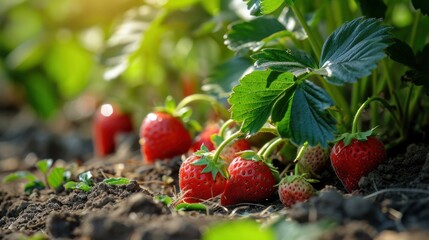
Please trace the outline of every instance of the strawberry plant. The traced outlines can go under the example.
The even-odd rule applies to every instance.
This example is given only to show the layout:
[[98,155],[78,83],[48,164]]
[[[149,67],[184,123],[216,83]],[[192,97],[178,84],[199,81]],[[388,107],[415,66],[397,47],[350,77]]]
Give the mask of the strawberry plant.
[[[251,56],[255,61],[255,70],[241,79],[239,85],[234,88],[229,100],[231,104],[232,116],[234,120],[242,122],[242,132],[256,133],[268,120],[276,125],[279,135],[284,138],[288,138],[298,145],[308,142],[312,146],[319,144],[326,147],[328,143],[333,140],[336,133],[336,120],[328,110],[333,108],[335,103],[327,91],[331,89],[328,84],[336,85],[355,82],[360,78],[369,75],[376,66],[377,62],[385,56],[383,51],[388,45],[389,38],[388,27],[382,26],[379,20],[373,19],[358,18],[343,25],[326,39],[321,52],[316,52],[320,59],[317,63],[312,56],[302,51],[294,49],[284,49],[264,48]],[[312,76],[323,77],[327,90],[308,80]]]
[[[77,189],[81,190],[85,192],[89,192],[92,188],[93,186],[92,173],[89,171],[87,171],[82,173],[78,175],[79,182],[72,181],[68,181],[64,184],[64,188],[67,189]],[[132,181],[130,179],[123,177],[113,177],[109,178],[105,178],[102,182],[107,184],[110,185],[121,185],[128,184]]]
[[[425,108],[424,98],[421,93],[426,83],[423,65],[428,63],[427,44],[415,54],[412,49],[417,35],[415,31],[421,22],[420,13],[427,14],[427,9],[417,1],[412,2],[417,10],[409,44],[395,36],[400,30],[391,26],[393,20],[384,3],[376,1],[383,7],[372,10],[365,1],[357,1],[364,16],[350,19],[357,14],[337,14],[343,25],[333,24],[329,20],[324,21],[319,15],[327,14],[332,7],[351,13],[350,2],[320,3],[311,3],[298,1],[258,0],[260,1],[247,1],[247,6],[254,18],[232,22],[225,36],[227,46],[239,56],[252,59],[254,63],[233,89],[229,98],[232,119],[243,124],[241,130],[246,133],[255,134],[268,122],[276,127],[278,134],[298,145],[309,143],[310,147],[320,144],[324,148],[339,134],[350,128],[353,114],[367,97],[382,96],[394,110],[393,115],[385,116],[380,114],[383,109],[372,103],[367,114],[369,119],[361,122],[372,127],[382,125],[379,129],[386,137],[395,140],[389,142],[389,146],[400,143],[413,133],[410,124],[410,115],[415,116],[417,108]],[[409,91],[395,91],[401,86],[391,74],[394,70],[388,68],[394,64],[386,58],[386,53],[394,60],[410,68],[401,79],[414,84],[408,84]],[[416,129],[426,126],[429,118],[427,114],[423,114],[418,117]],[[323,26],[333,32],[320,32]],[[309,15],[314,17],[310,22]],[[385,21],[379,17],[386,17]],[[395,126],[394,132],[391,126]]]

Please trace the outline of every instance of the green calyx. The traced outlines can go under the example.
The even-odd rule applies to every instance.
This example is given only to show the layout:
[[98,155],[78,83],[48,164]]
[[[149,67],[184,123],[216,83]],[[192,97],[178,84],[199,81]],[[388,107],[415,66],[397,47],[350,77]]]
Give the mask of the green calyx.
[[175,101],[171,96],[167,96],[164,105],[155,107],[154,110],[157,112],[162,112],[167,113],[171,115],[180,119],[187,129],[188,129],[193,133],[201,131],[202,127],[199,123],[191,118],[192,116],[192,109],[188,107],[182,106],[177,105]]
[[215,162],[213,153],[208,150],[206,146],[202,145],[200,150],[199,150],[193,154],[198,157],[199,155],[200,159],[190,164],[192,164],[196,166],[205,166],[205,167],[202,171],[202,173],[211,173],[213,180],[215,180],[218,173],[222,176],[227,179],[230,177],[225,164],[224,161],[216,161]]
[[346,133],[345,133],[340,136],[336,139],[336,142],[342,141],[344,142],[344,146],[346,146],[350,145],[351,141],[354,139],[358,140],[359,141],[365,141],[371,136],[375,134],[373,132],[375,128],[372,129],[364,132]]
[[319,180],[307,178],[306,175],[308,174],[291,174],[293,175],[288,175],[281,179],[280,183],[278,184],[287,183],[292,183],[296,181],[301,181],[306,183],[307,184],[311,185],[311,183],[319,182],[317,181]]

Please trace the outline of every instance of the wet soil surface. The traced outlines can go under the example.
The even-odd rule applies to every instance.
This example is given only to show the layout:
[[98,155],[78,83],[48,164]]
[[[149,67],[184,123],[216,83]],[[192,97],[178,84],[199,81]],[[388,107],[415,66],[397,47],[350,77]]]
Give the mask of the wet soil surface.
[[[284,208],[278,199],[265,204],[242,204],[226,208],[219,205],[218,198],[207,203],[208,211],[176,211],[174,207],[180,198],[177,176],[181,161],[181,157],[159,162],[152,166],[144,165],[136,148],[128,143],[136,136],[130,136],[123,141],[116,154],[108,157],[82,161],[81,157],[91,151],[83,149],[79,157],[73,156],[67,161],[58,160],[56,164],[72,167],[75,174],[90,170],[93,175],[94,187],[88,192],[77,190],[35,190],[27,194],[23,192],[22,182],[2,183],[0,190],[0,239],[13,239],[38,233],[53,239],[200,239],[208,227],[216,223],[236,219],[249,218],[271,226],[288,222],[294,222],[301,226],[309,226],[316,223],[329,222],[334,224],[316,238],[323,239],[429,239],[429,233],[424,230],[429,229],[429,144],[411,144],[401,153],[389,158],[374,171],[362,178],[359,184],[361,190],[346,194],[330,168],[325,172],[320,183],[315,186],[321,191],[307,202],[297,204],[290,208]],[[18,170],[27,170],[34,171],[34,156],[28,155],[18,158],[2,155],[0,159],[0,179],[6,174]],[[128,185],[108,185],[102,182],[106,177],[121,177],[133,179]],[[156,196],[170,196],[173,201],[171,207],[155,200]],[[77,176],[71,176],[76,180]]]

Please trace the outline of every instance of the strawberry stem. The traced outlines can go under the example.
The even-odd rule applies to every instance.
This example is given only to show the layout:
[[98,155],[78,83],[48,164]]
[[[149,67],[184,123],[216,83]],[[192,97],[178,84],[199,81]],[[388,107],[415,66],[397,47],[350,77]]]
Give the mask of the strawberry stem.
[[194,94],[186,97],[181,100],[178,104],[176,108],[176,112],[178,112],[186,106],[191,103],[197,101],[204,101],[210,103],[214,110],[222,116],[223,118],[228,119],[230,114],[229,113],[222,104],[219,103],[215,98],[205,94]]
[[269,144],[267,148],[265,150],[261,155],[263,159],[267,161],[267,160],[271,155],[274,150],[277,149],[278,145],[284,142],[285,140],[285,139],[278,137],[279,138],[275,138],[275,140]]
[[233,123],[234,123],[234,120],[230,119],[226,121],[221,127],[219,131],[219,137],[220,135],[223,139],[225,137],[225,133],[229,126]]
[[257,155],[262,156],[263,154],[270,145],[275,141],[281,137],[277,137],[275,138],[274,138],[265,143],[260,149],[257,154]]
[[305,152],[306,148],[307,150],[308,145],[309,145],[307,141],[301,146],[301,147],[298,152],[296,157],[293,162],[295,163],[299,161],[302,157],[302,156]]
[[355,115],[353,120],[352,127],[352,134],[354,134],[358,132],[358,124],[360,115],[363,111],[370,103],[374,101],[378,101],[380,103],[391,113],[394,120],[394,121],[399,128],[401,125],[399,120],[393,111],[393,109],[391,105],[384,99],[380,97],[370,97],[360,106]]
[[216,150],[214,155],[213,158],[214,163],[217,163],[220,155],[223,149],[231,142],[235,139],[243,135],[244,133],[240,131],[237,131],[230,136],[221,143]]

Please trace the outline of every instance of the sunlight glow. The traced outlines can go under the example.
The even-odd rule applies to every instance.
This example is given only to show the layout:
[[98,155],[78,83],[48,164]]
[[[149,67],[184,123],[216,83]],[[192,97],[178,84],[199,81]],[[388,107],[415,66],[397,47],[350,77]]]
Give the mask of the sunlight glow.
[[103,116],[108,117],[112,115],[113,113],[113,108],[111,104],[104,104],[101,106],[101,110],[100,111]]

